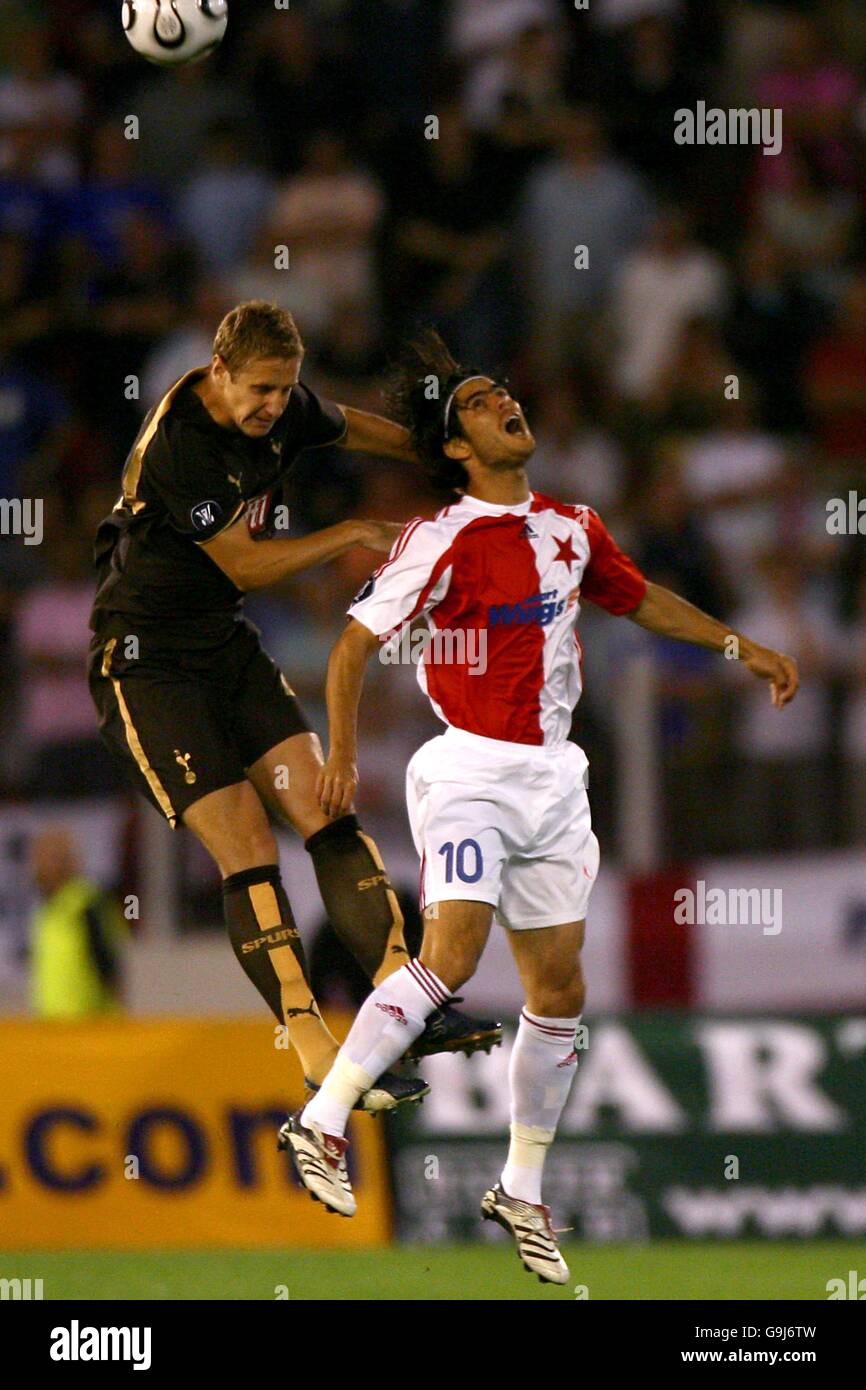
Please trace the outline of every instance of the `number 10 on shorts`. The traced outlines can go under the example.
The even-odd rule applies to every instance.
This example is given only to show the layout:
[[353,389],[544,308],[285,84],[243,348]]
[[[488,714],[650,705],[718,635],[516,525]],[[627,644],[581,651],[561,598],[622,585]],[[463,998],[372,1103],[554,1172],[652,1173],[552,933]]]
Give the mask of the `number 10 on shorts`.
[[464,839],[456,846],[450,841],[443,844],[437,852],[445,857],[445,880],[448,884],[454,881],[455,871],[458,879],[467,883],[476,883],[481,879],[483,872],[483,858],[480,846],[474,839]]

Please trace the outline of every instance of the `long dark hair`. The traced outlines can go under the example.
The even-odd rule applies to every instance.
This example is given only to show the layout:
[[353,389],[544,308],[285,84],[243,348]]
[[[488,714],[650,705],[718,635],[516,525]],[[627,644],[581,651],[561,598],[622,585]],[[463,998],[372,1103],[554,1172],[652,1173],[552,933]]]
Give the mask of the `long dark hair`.
[[409,430],[413,447],[434,486],[446,493],[464,489],[469,481],[467,471],[461,463],[448,457],[442,450],[446,439],[462,434],[458,413],[452,409],[447,434],[445,428],[445,410],[448,397],[461,380],[476,373],[463,367],[454,357],[437,331],[429,327],[403,346],[392,363],[386,395],[389,413]]

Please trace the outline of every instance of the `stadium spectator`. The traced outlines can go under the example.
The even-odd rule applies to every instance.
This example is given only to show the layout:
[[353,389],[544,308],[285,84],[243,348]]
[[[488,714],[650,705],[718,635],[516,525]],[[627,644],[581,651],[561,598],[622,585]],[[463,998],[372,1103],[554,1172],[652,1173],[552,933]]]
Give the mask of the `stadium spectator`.
[[657,215],[645,245],[624,259],[612,298],[612,328],[617,347],[612,371],[617,388],[628,401],[650,400],[672,357],[680,330],[689,320],[699,316],[720,316],[725,303],[726,275],[718,258],[695,240],[689,215],[679,208],[668,205]]
[[21,363],[31,363],[35,367],[41,341],[48,336],[52,325],[53,307],[52,300],[44,285],[35,284],[29,273],[29,248],[26,236],[22,233],[0,232],[0,358],[10,353]]
[[794,151],[809,147],[822,174],[841,188],[853,188],[857,182],[856,162],[853,145],[853,115],[860,88],[855,72],[847,62],[829,51],[823,14],[791,13],[786,18],[783,34],[783,49],[779,62],[763,73],[756,82],[755,97],[759,106],[784,110],[785,141],[777,157],[755,159],[759,187],[791,187],[795,179]]
[[732,596],[705,524],[706,510],[696,506],[696,496],[690,489],[690,480],[680,452],[663,446],[658,449],[653,472],[642,495],[637,536],[633,546],[635,560],[643,571],[654,575],[654,581],[674,590],[702,610],[724,615],[730,610]]
[[804,366],[803,379],[807,398],[813,414],[819,445],[823,449],[828,466],[866,466],[866,268],[860,266],[852,276],[839,303],[833,326],[815,344]]
[[37,161],[32,171],[46,186],[61,187],[72,183],[78,172],[76,141],[83,114],[83,94],[80,79],[60,71],[53,65],[49,32],[31,23],[23,26],[13,42],[6,45],[6,71],[0,75],[0,164],[4,164],[11,132],[30,129],[41,136]]
[[[686,860],[692,852],[694,823],[706,824],[705,843],[712,852],[725,848],[730,821],[724,805],[719,806],[719,789],[726,779],[722,739],[724,732],[723,701],[712,653],[676,640],[658,639],[651,647],[658,702],[657,714],[665,803],[677,807],[677,814],[667,816],[664,823],[665,851],[671,862]],[[681,458],[667,446],[658,450],[655,469],[641,500],[635,560],[654,581],[680,594],[701,609],[723,616],[730,610],[731,596],[702,518],[687,487]]]
[[30,990],[32,1011],[42,1019],[73,1019],[113,1013],[120,1008],[122,983],[121,964],[125,931],[124,921],[115,901],[98,885],[85,877],[81,869],[78,850],[70,830],[48,825],[35,834],[28,849],[32,879],[42,901],[32,919],[30,945]]
[[757,385],[763,424],[769,428],[801,431],[807,423],[800,378],[804,357],[821,327],[823,307],[804,286],[795,269],[786,264],[779,245],[763,230],[753,228],[741,245],[737,260],[737,276],[725,322],[725,338],[736,360]]
[[344,129],[350,131],[360,125],[359,135],[371,150],[402,132],[407,134],[419,128],[430,109],[430,88],[437,64],[434,57],[442,51],[442,31],[448,7],[425,0],[386,0],[372,7],[367,0],[346,0],[346,37],[351,53],[364,55],[362,62],[342,63],[332,69],[332,103],[345,114]]
[[351,109],[352,101],[351,65],[343,64],[337,79],[319,44],[316,28],[309,15],[298,6],[261,15],[252,31],[245,64],[258,127],[263,135],[259,146],[267,157],[269,169],[279,177],[287,177],[300,169],[304,152],[316,131],[335,121],[342,128],[349,123],[338,120],[334,105],[346,102]]
[[274,242],[287,245],[292,270],[319,287],[332,303],[344,297],[366,304],[375,303],[374,237],[384,211],[382,192],[375,179],[351,158],[345,141],[337,132],[322,130],[311,139],[302,168],[277,190],[268,219]]
[[794,719],[781,730],[769,700],[755,698],[746,674],[734,659],[725,665],[741,688],[734,723],[734,749],[741,759],[736,818],[742,837],[740,851],[826,848],[830,841],[833,810],[832,784],[828,766],[831,730],[830,680],[840,669],[841,638],[829,605],[807,592],[806,579],[798,556],[785,549],[766,552],[756,566],[764,592],[734,614],[731,625],[735,631],[747,631],[763,644],[779,641],[797,653],[801,679],[797,700],[789,707]]
[[201,265],[210,274],[218,274],[232,268],[246,256],[264,220],[273,196],[274,186],[271,180],[247,155],[248,146],[232,121],[220,120],[207,132],[201,161],[194,175],[185,184],[177,204],[177,213],[180,226],[198,253]]
[[0,351],[0,497],[11,498],[27,495],[29,489],[42,483],[51,470],[50,464],[59,451],[68,417],[68,407],[61,394],[49,380],[22,365],[18,365],[7,353]]
[[[39,578],[43,568],[41,545],[34,543],[38,533],[38,519],[35,509],[27,516],[28,536],[17,530],[13,506],[23,498],[34,509],[38,507],[42,488],[68,435],[68,405],[50,377],[36,372],[19,356],[11,355],[3,345],[3,324],[0,320],[0,501],[3,507],[0,534],[0,732],[0,758],[5,770],[16,767],[16,751],[11,734],[14,723],[15,687],[14,630],[21,590]],[[26,302],[14,288],[21,262],[16,255],[21,239],[5,237],[0,238],[0,308],[7,285],[16,301],[7,326],[12,335],[26,323],[38,333],[39,306],[37,301]],[[3,252],[7,246],[11,253],[4,259]]]
[[60,496],[47,497],[43,522],[47,577],[26,589],[18,605],[15,622],[15,660],[21,676],[18,738],[28,757],[22,772],[27,794],[37,799],[60,800],[114,792],[120,780],[96,732],[81,654],[89,641],[88,619],[94,596],[88,555],[89,539],[73,523]]
[[35,175],[35,166],[44,140],[34,128],[9,131],[3,143],[2,159],[0,163],[0,234],[26,237],[30,253],[29,270],[41,265],[49,235],[55,224],[59,206],[58,195],[46,187]]
[[64,200],[62,234],[84,242],[92,267],[104,269],[116,267],[121,261],[124,253],[124,228],[129,217],[141,211],[167,224],[169,211],[165,198],[155,185],[139,176],[137,168],[137,141],[125,137],[122,125],[116,119],[102,123],[93,133],[88,171],[79,184],[68,192]]
[[93,322],[99,336],[93,350],[101,365],[100,391],[106,419],[116,431],[134,435],[138,425],[137,405],[142,370],[147,356],[180,319],[187,306],[194,282],[191,256],[187,247],[173,236],[166,223],[139,208],[125,219],[121,235],[122,249],[120,263],[95,277]]
[[115,270],[109,267],[99,276],[95,287],[100,326],[116,347],[133,355],[124,357],[124,364],[133,367],[140,361],[139,353],[172,326],[177,306],[184,302],[191,281],[189,256],[184,246],[172,237],[168,223],[139,208],[124,219],[120,240],[120,260]]
[[293,260],[286,265],[284,243],[269,226],[264,226],[257,234],[247,257],[223,276],[222,284],[227,301],[234,303],[260,298],[290,308],[300,325],[308,348],[319,341],[331,330],[336,302],[328,286],[315,276],[307,273]]
[[470,360],[487,354],[499,359],[505,350],[510,301],[509,284],[504,264],[507,242],[502,228],[509,200],[507,173],[501,156],[489,142],[471,132],[455,97],[450,97],[439,107],[437,139],[418,138],[393,153],[391,187],[397,214],[392,233],[395,303],[410,303],[413,318],[422,323],[434,320],[454,337],[462,354]]
[[779,439],[757,427],[753,388],[744,377],[738,383],[739,397],[719,400],[715,427],[684,444],[685,481],[720,558],[727,582],[743,602],[752,559],[781,541],[780,504],[784,492],[786,455]]
[[95,124],[106,118],[116,108],[118,92],[132,90],[142,75],[137,55],[131,47],[117,42],[116,15],[114,6],[108,7],[98,0],[99,8],[94,9],[88,0],[80,0],[74,8],[65,0],[62,8],[65,21],[62,33],[57,34],[59,52],[63,55],[67,67],[72,67],[81,78],[87,107]]
[[188,312],[167,335],[158,339],[142,365],[140,409],[143,415],[163,396],[176,381],[188,371],[209,362],[213,352],[213,323],[219,322],[230,306],[222,286],[210,281],[201,281],[195,287],[193,300]]
[[857,222],[857,201],[853,191],[833,186],[808,147],[789,150],[790,176],[786,186],[767,188],[758,201],[757,211],[760,221],[808,291],[823,299],[831,299],[840,288],[843,266],[852,251]]
[[698,316],[685,322],[680,328],[671,353],[655,384],[652,395],[645,401],[632,403],[625,416],[635,429],[696,433],[712,427],[718,418],[727,386],[737,374],[737,364],[727,348],[720,324],[716,320]]
[[327,335],[319,345],[309,369],[315,379],[316,388],[325,396],[351,406],[376,412],[382,409],[382,383],[386,362],[377,325],[369,306],[350,300],[335,303],[333,318]]
[[[534,354],[539,376],[577,357],[593,358],[599,351],[598,318],[626,255],[632,250],[644,230],[649,212],[649,198],[636,174],[607,153],[598,114],[587,107],[560,115],[554,124],[556,144],[552,156],[538,165],[529,177],[517,215],[514,256],[515,273],[521,285],[534,340]],[[577,265],[578,247],[588,248],[584,263]]]
[[535,490],[570,501],[587,503],[604,515],[607,523],[619,513],[623,503],[625,480],[625,469],[623,455],[615,437],[600,424],[593,424],[586,417],[584,391],[575,379],[562,377],[549,382],[540,393],[534,416],[534,431],[539,444],[532,460],[532,483]]
[[470,73],[464,93],[464,110],[469,124],[473,129],[497,136],[522,162],[547,148],[549,136],[549,122],[566,104],[566,81],[570,42],[570,34],[558,26],[535,22],[523,26],[505,50],[492,56]]
[[605,72],[604,89],[607,107],[611,111],[612,139],[620,154],[631,161],[661,197],[687,196],[697,163],[694,147],[675,145],[671,139],[675,112],[682,108],[692,108],[699,94],[696,84],[698,74],[689,69],[681,33],[667,15],[647,13],[626,28],[614,50],[614,62]]
[[208,132],[218,120],[231,119],[253,145],[258,144],[253,107],[248,91],[240,84],[220,82],[209,65],[193,63],[167,72],[157,72],[141,81],[125,101],[124,110],[136,115],[141,174],[169,190],[180,187],[199,170]]
[[592,11],[592,22],[601,28],[615,31],[623,28],[646,16],[678,17],[684,7],[683,0],[598,0]]
[[508,51],[510,45],[531,27],[554,27],[557,17],[557,6],[554,0],[502,0],[497,4],[491,4],[486,0],[454,0],[449,18],[448,45],[452,54],[468,67],[494,60]]

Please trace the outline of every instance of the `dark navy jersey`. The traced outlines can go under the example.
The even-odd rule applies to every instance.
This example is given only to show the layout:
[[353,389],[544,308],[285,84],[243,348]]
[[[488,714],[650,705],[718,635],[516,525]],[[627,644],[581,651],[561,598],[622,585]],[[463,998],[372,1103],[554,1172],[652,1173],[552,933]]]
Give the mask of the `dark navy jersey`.
[[202,367],[185,375],[147,415],[123,469],[122,494],[110,515],[99,526],[95,548],[98,588],[90,626],[101,635],[116,635],[121,631],[147,631],[153,643],[180,647],[216,645],[231,635],[243,595],[201,547],[244,516],[253,538],[272,534],[275,508],[282,503],[284,482],[299,452],[334,443],[346,433],[346,419],[338,406],[322,400],[300,383],[294,387],[285,410],[266,436],[252,439],[236,428],[218,425],[192,387],[208,372]]

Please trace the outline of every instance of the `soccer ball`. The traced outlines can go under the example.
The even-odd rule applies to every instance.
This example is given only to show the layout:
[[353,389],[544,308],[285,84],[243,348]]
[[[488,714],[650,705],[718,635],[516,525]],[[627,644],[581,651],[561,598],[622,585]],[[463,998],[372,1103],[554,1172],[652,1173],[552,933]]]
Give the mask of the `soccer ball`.
[[164,66],[176,66],[200,60],[214,50],[222,40],[227,24],[227,0],[124,0],[122,7],[122,20],[127,39],[136,51],[152,63]]

